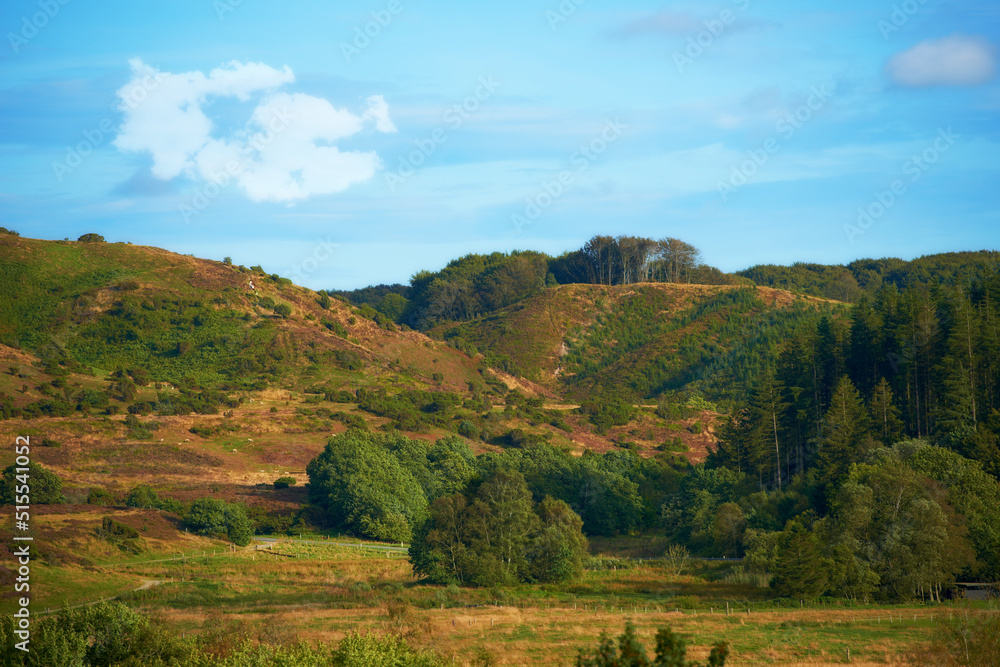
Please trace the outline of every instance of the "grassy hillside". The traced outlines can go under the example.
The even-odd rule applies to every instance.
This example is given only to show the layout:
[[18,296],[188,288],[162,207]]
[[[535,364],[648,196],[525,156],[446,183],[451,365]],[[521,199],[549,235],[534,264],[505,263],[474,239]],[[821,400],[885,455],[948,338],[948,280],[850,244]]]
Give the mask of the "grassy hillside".
[[495,364],[579,400],[596,393],[626,393],[636,399],[654,399],[662,393],[682,390],[697,391],[711,400],[733,400],[765,361],[773,360],[779,342],[802,320],[843,309],[840,303],[799,296],[771,288],[644,283],[631,285],[609,286],[576,284],[553,287],[490,316],[457,325],[440,327],[431,331],[461,348],[472,344]]
[[326,379],[350,371],[378,375],[399,362],[393,373],[427,381],[436,376],[447,384],[463,388],[478,377],[475,364],[464,355],[413,332],[400,332],[394,324],[378,325],[359,310],[261,271],[172,253],[160,249],[122,244],[40,241],[0,235],[0,342],[74,370],[104,373],[118,369],[144,368],[150,380],[182,382],[186,379],[199,385],[260,388],[280,380]]

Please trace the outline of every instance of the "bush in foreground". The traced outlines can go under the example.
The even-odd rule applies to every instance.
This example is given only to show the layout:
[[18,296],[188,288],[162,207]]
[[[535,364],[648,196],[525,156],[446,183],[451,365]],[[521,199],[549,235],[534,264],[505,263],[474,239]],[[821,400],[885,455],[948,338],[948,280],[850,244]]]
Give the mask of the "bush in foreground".
[[[655,657],[651,659],[647,656],[645,648],[639,640],[634,625],[627,621],[624,633],[619,636],[617,645],[606,633],[602,633],[598,648],[591,653],[581,649],[576,660],[577,667],[700,667],[699,663],[686,661],[687,648],[685,639],[668,628],[661,628],[656,635]],[[720,642],[713,645],[706,667],[723,667],[729,653],[728,644]]]
[[182,638],[156,621],[120,603],[103,602],[92,606],[73,610],[64,610],[55,616],[42,617],[33,622],[28,653],[18,650],[14,619],[9,614],[0,618],[0,667],[96,667],[100,666],[171,667],[244,667],[259,666],[300,667],[443,667],[443,663],[431,654],[416,650],[399,638],[352,634],[344,638],[338,646],[309,645],[302,643],[278,646],[245,638],[220,651],[218,646],[212,647],[200,638]]

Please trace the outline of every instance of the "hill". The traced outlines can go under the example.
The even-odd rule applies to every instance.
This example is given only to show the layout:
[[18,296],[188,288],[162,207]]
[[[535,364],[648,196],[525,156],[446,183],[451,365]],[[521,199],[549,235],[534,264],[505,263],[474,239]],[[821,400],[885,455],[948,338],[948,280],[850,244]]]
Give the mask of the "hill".
[[455,325],[442,325],[428,331],[465,350],[471,344],[496,365],[581,401],[596,393],[624,393],[636,399],[653,400],[665,392],[698,393],[713,401],[729,401],[739,398],[746,382],[764,363],[773,362],[778,344],[802,320],[818,318],[821,314],[843,312],[842,303],[796,295],[784,290],[738,286],[665,283],[637,283],[613,286],[578,284],[551,287],[488,316]]
[[[265,275],[262,270],[175,254],[161,249],[118,243],[39,241],[0,234],[0,343],[36,354],[46,364],[98,375],[119,369],[143,369],[149,380],[225,388],[260,388],[284,382],[296,385],[329,372],[346,384],[368,384],[371,378],[395,377],[407,383],[434,383],[463,388],[480,377],[475,363],[466,356],[413,331],[403,331],[391,323],[377,323],[363,311],[302,287],[276,275]],[[406,365],[389,369],[405,357]]]
[[909,261],[896,258],[860,259],[845,265],[827,265],[807,263],[796,263],[790,266],[759,265],[740,271],[736,275],[749,279],[759,285],[785,289],[812,295],[852,302],[865,293],[873,295],[884,285],[893,285],[901,290],[918,287],[941,286],[967,287],[977,280],[995,274],[1000,260],[1000,252],[983,250],[975,252],[963,252],[943,253],[925,256]]

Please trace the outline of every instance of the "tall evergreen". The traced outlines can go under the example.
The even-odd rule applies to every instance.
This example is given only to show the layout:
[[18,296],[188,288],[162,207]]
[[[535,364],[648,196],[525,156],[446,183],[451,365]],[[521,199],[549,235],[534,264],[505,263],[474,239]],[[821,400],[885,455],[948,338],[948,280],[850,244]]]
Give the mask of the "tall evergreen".
[[845,376],[839,381],[831,399],[831,405],[826,414],[823,434],[818,444],[819,479],[828,489],[832,489],[846,474],[851,463],[857,462],[863,457],[862,445],[866,435],[868,423],[867,416],[861,397],[851,381]]
[[891,445],[903,437],[903,425],[899,417],[899,410],[894,404],[894,397],[891,387],[886,379],[882,378],[874,390],[869,406],[873,435],[886,445]]

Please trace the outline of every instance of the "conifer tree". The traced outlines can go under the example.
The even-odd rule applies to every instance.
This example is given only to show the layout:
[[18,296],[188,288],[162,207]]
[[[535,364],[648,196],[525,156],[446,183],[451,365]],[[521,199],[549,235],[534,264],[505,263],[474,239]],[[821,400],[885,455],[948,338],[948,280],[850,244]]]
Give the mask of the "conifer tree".
[[869,409],[874,435],[886,445],[892,445],[903,437],[903,425],[899,417],[899,411],[893,403],[893,392],[886,379],[882,378],[875,388],[869,405]]
[[861,449],[864,437],[867,433],[867,415],[860,396],[850,379],[845,376],[840,380],[833,394],[830,407],[826,414],[824,433],[819,442],[818,461],[820,466],[819,477],[830,492],[847,472],[851,463],[859,461],[863,453]]
[[821,545],[815,533],[798,520],[792,520],[787,526],[779,540],[772,587],[779,596],[801,599],[813,599],[822,594],[828,587],[830,564],[823,556]]

